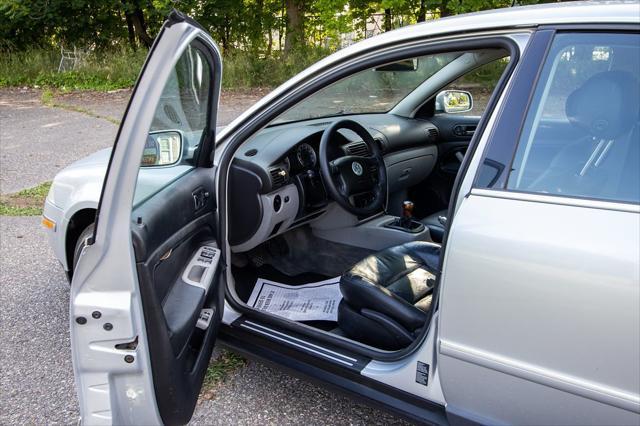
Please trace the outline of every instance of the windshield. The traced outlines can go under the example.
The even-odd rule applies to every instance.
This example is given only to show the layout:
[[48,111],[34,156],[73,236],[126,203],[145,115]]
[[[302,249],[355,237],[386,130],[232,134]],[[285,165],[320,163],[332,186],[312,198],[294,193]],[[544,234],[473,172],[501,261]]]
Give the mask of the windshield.
[[448,53],[424,56],[365,70],[352,75],[321,90],[302,101],[284,113],[272,123],[276,124],[330,116],[365,113],[384,113],[390,110],[406,96],[422,83],[462,54],[458,52]]

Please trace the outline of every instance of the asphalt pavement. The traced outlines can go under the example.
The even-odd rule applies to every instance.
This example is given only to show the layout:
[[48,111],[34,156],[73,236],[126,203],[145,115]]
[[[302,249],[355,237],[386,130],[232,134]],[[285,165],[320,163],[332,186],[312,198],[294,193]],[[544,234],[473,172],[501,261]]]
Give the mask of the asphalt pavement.
[[[0,424],[68,424],[77,422],[79,415],[72,369],[68,328],[68,309],[69,285],[47,242],[38,217],[0,217],[0,382]],[[400,423],[400,419],[255,361],[249,361],[247,365],[235,371],[221,384],[215,387],[211,399],[200,399],[191,424],[289,424],[293,425],[342,424],[362,425]],[[108,120],[63,109],[41,106],[39,92],[19,91],[0,91],[0,192],[8,193],[49,180],[64,166],[100,148],[111,146],[117,127]],[[111,99],[108,95],[82,96],[65,95],[64,102],[89,108],[96,115],[118,118],[126,104],[127,94],[117,93]],[[222,126],[257,98],[244,93],[240,98],[222,95]]]
[[21,189],[31,187],[52,179],[58,171],[77,159],[82,158],[100,149],[112,146],[117,129],[116,125],[104,119],[98,119],[82,113],[42,105],[40,92],[31,90],[1,90],[0,95],[0,193],[5,194],[15,192]]

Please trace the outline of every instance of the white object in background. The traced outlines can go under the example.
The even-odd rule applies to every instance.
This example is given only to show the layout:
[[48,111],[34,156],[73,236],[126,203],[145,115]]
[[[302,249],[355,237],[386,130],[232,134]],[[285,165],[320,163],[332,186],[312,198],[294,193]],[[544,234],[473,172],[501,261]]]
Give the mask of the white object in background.
[[328,280],[296,286],[288,285],[259,278],[256,283],[248,302],[249,306],[262,311],[283,317],[293,321],[309,321],[314,320],[337,321],[338,306],[342,297],[339,286],[340,276]]

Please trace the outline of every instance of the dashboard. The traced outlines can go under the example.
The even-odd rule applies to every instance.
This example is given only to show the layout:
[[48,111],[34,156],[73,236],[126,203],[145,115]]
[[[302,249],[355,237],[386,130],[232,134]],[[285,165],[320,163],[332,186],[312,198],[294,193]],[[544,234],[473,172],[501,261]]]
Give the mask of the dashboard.
[[[387,170],[388,190],[390,194],[413,185],[426,178],[431,172],[437,160],[437,149],[438,129],[430,121],[406,118],[388,114],[362,114],[345,117],[326,118],[286,124],[265,128],[243,144],[236,153],[231,166],[228,192],[231,211],[229,240],[235,252],[247,251],[270,238],[298,226],[308,223],[321,216],[331,202],[324,187],[319,168],[319,144],[324,130],[336,120],[347,118],[357,121],[369,131],[382,152]],[[332,159],[347,155],[369,156],[368,147],[356,134],[349,131],[340,131],[330,143],[328,157]]]

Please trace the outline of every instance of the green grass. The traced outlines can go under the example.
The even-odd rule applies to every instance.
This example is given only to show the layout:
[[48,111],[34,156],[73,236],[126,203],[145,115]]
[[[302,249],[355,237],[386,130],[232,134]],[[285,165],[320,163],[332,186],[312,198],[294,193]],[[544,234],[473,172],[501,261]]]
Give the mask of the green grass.
[[238,51],[223,58],[223,75],[222,84],[224,88],[230,89],[256,87],[274,87],[279,85],[314,63],[330,54],[330,51],[323,49],[303,49],[286,55],[280,54],[265,57],[251,52]]
[[[0,52],[0,87],[30,87],[51,88],[62,91],[81,90],[106,91],[132,87],[145,60],[146,52],[143,48],[137,51],[124,48],[120,49],[91,53],[83,67],[72,71],[57,72],[60,58],[60,51],[36,49],[16,52]],[[275,87],[331,52],[324,49],[311,48],[293,52],[288,55],[276,53],[270,57],[251,52],[237,51],[223,57],[223,87],[228,89],[262,87]]]
[[87,59],[85,66],[75,70],[57,73],[60,57],[60,52],[56,50],[48,50],[34,49],[20,52],[0,52],[0,87],[23,86],[36,87],[51,87],[63,90],[94,90],[105,91],[129,87],[133,85],[146,56],[146,51],[142,50],[134,51],[130,49],[122,49],[105,52],[92,53]]
[[22,190],[12,194],[0,196],[0,215],[5,216],[34,216],[41,215],[45,199],[51,186],[51,182],[46,182],[34,187]]
[[223,382],[234,372],[246,365],[246,360],[240,356],[226,350],[222,350],[218,358],[214,360],[212,359],[206,372],[201,393],[205,399],[211,399],[212,395],[211,394],[216,386]]

